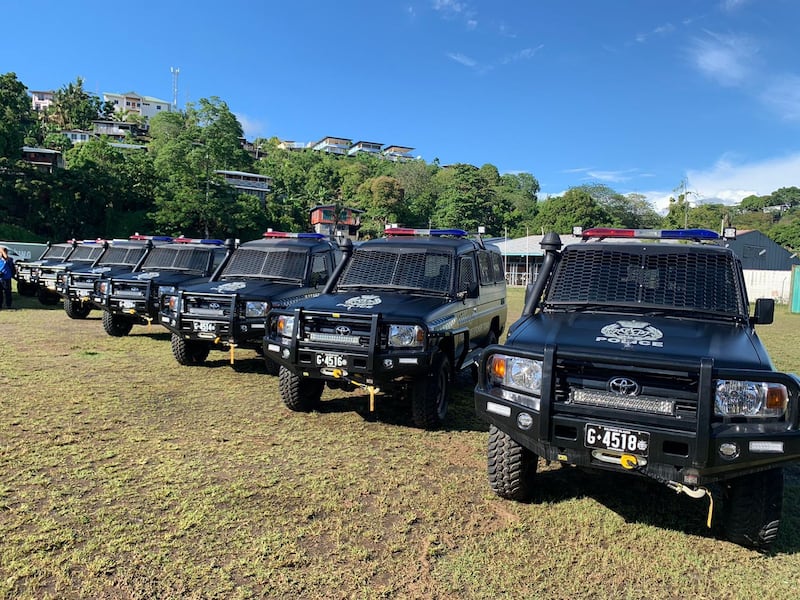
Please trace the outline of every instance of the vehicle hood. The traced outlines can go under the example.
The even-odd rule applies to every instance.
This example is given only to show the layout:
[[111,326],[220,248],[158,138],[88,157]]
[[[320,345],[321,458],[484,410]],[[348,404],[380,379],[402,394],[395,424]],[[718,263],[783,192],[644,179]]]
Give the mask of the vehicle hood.
[[415,320],[435,318],[437,309],[448,304],[448,299],[444,297],[414,295],[388,292],[383,290],[369,291],[360,290],[344,293],[335,293],[320,295],[303,303],[303,308],[316,311],[358,314],[371,314],[378,312],[382,314],[384,318],[389,317]]
[[712,357],[717,368],[772,369],[772,364],[762,343],[753,330],[747,325],[698,319],[655,317],[607,313],[573,313],[540,313],[517,322],[506,343],[516,347],[540,350],[545,344],[556,345],[558,353],[580,352],[599,356],[629,356],[633,365],[638,357],[664,359],[665,365],[694,362],[704,357]]
[[299,286],[297,282],[284,282],[272,280],[256,279],[242,280],[235,280],[205,282],[190,286],[182,287],[183,291],[195,294],[236,294],[242,298],[262,300],[272,300],[300,294],[314,293],[316,288],[304,288]]
[[144,284],[151,280],[156,286],[172,286],[189,285],[206,281],[211,277],[194,273],[188,273],[184,271],[142,271],[127,273],[120,277],[116,278],[119,281],[138,282]]

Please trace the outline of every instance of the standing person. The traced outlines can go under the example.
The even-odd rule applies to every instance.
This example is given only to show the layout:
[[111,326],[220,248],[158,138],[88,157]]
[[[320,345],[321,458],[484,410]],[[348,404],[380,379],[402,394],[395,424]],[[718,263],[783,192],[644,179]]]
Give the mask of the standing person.
[[6,308],[11,308],[12,302],[11,281],[15,273],[15,266],[13,260],[9,255],[7,247],[0,247],[0,309],[5,301]]

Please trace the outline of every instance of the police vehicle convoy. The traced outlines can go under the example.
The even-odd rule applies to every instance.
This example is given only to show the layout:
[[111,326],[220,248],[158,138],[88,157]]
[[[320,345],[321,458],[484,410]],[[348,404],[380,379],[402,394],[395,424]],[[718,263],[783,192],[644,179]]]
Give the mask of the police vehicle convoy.
[[[40,269],[44,266],[57,263],[62,263],[67,260],[71,253],[77,248],[78,244],[77,240],[71,240],[63,243],[49,244],[47,248],[40,258],[33,260],[25,260],[15,261],[17,274],[17,290],[20,295],[31,297],[38,295],[39,287],[39,277]],[[50,300],[49,295],[45,300]]]
[[58,262],[47,262],[38,268],[38,298],[43,305],[56,305],[62,297],[58,291],[58,280],[73,269],[85,268],[94,266],[106,251],[109,245],[105,239],[79,241],[66,260]]
[[270,311],[264,341],[264,355],[281,365],[279,387],[283,402],[292,410],[307,411],[318,406],[324,386],[349,390],[361,387],[369,393],[371,411],[378,391],[404,398],[410,404],[413,421],[418,427],[435,428],[445,419],[452,380],[459,371],[473,367],[482,347],[496,343],[504,329],[507,315],[506,290],[502,258],[497,247],[467,237],[466,232],[457,229],[419,230],[390,227],[383,238],[365,241],[357,245],[320,295],[287,308],[275,308]]
[[102,279],[95,282],[95,290],[92,295],[93,301],[103,309],[102,323],[107,335],[118,337],[128,335],[134,325],[150,325],[154,320],[158,323],[158,314],[161,304],[161,297],[166,294],[172,294],[181,286],[187,286],[206,281],[222,269],[233,252],[237,243],[233,240],[197,239],[179,237],[168,243],[153,248],[138,268],[126,275]]
[[[159,322],[172,332],[171,343],[173,354],[179,364],[192,365],[203,363],[212,348],[229,351],[233,363],[235,347],[244,347],[262,351],[266,314],[271,307],[288,307],[319,294],[341,260],[339,248],[319,233],[292,233],[267,231],[261,239],[240,244],[224,267],[211,280],[192,285],[182,285],[179,290],[163,295]],[[270,374],[277,374],[279,368],[272,360],[266,359],[267,367]]]
[[74,265],[57,273],[56,292],[63,298],[65,314],[74,319],[85,319],[93,308],[101,309],[92,300],[92,293],[97,281],[104,278],[116,277],[131,272],[142,263],[154,245],[171,242],[173,238],[166,236],[148,236],[136,234],[126,239],[114,239],[109,241],[107,249],[99,258],[95,264],[79,267]]
[[597,228],[581,232],[582,242],[563,246],[558,235],[549,234],[541,241],[545,255],[538,279],[529,288],[521,318],[510,327],[506,344],[489,347],[482,356],[475,396],[476,414],[490,424],[487,453],[488,479],[493,490],[502,497],[527,501],[535,492],[538,459],[590,469],[610,470],[650,478],[681,494],[709,499],[708,521],[735,543],[766,549],[777,538],[783,498],[783,466],[800,459],[800,378],[776,371],[754,327],[773,322],[774,300],[758,299],[751,314],[740,261],[715,232],[704,230],[642,230]]

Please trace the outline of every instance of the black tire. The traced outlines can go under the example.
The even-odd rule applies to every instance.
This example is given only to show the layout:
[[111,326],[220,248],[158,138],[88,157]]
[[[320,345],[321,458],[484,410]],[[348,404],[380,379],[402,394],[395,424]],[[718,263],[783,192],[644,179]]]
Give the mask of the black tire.
[[64,309],[67,315],[68,316],[73,319],[84,319],[88,316],[92,309],[92,305],[88,302],[74,301],[66,296],[64,299]]
[[444,421],[447,411],[450,393],[451,379],[449,360],[444,353],[438,352],[433,359],[430,371],[427,375],[411,385],[412,420],[417,427],[430,430],[440,427]]
[[37,293],[38,299],[41,304],[48,306],[53,306],[59,303],[60,297],[59,295],[44,288],[40,288]]
[[207,358],[210,352],[210,343],[196,340],[186,340],[174,333],[171,334],[171,347],[173,355],[178,363],[185,366],[195,366],[203,364]]
[[37,295],[37,287],[35,284],[23,281],[17,280],[17,291],[21,296],[32,297]]
[[510,436],[491,424],[489,432],[489,438],[487,452],[487,466],[488,478],[491,488],[498,496],[508,499],[524,502],[531,499],[534,489],[534,482],[538,460],[538,456],[515,441]]
[[315,379],[304,378],[293,373],[284,367],[281,367],[279,373],[279,389],[282,400],[287,407],[292,410],[298,412],[309,412],[318,407],[324,387],[324,381]]
[[264,356],[264,361],[266,369],[267,374],[275,376],[279,375],[280,369],[280,365],[276,362],[270,358]]
[[107,334],[114,337],[123,337],[129,334],[134,324],[132,320],[119,315],[113,314],[104,309],[102,319],[103,327]]
[[782,509],[784,482],[783,469],[779,468],[738,477],[725,483],[722,525],[725,536],[731,541],[742,546],[763,550],[767,549],[777,538]]

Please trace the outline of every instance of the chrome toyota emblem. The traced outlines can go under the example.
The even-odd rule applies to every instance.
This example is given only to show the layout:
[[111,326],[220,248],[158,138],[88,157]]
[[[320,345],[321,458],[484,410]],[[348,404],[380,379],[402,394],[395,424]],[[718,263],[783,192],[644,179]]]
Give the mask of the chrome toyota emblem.
[[209,304],[209,308],[213,310],[219,310],[221,307],[220,303],[216,302],[212,302]]
[[343,336],[347,336],[351,335],[351,330],[348,326],[340,325],[335,328],[336,335],[337,334]]
[[620,395],[627,396],[635,396],[639,394],[640,390],[639,384],[633,380],[626,377],[614,377],[607,382],[607,391]]

